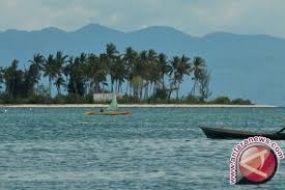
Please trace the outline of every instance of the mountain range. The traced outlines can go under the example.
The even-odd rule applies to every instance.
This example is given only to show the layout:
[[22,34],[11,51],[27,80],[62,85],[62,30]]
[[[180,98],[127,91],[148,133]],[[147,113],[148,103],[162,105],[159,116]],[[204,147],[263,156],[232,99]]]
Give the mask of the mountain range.
[[[14,58],[19,60],[22,65],[27,65],[29,60],[37,53],[47,55],[50,53],[54,54],[59,50],[68,55],[78,55],[83,52],[100,54],[105,51],[106,44],[111,42],[116,45],[119,52],[123,53],[126,47],[131,46],[135,50],[146,50],[153,49],[159,52],[167,53],[168,57],[185,54],[191,58],[195,56],[200,56],[205,59],[208,69],[211,73],[210,89],[213,93],[210,98],[224,95],[233,98],[239,98],[248,99],[257,104],[265,104],[285,106],[285,39],[275,37],[266,35],[245,35],[222,32],[211,33],[201,37],[196,37],[182,32],[172,27],[160,26],[153,26],[130,32],[123,32],[97,24],[89,24],[77,30],[71,31],[64,31],[58,28],[53,27],[45,28],[41,30],[29,31],[10,29],[0,33],[0,66],[8,66]],[[185,95],[191,90],[192,84],[190,77],[183,82],[181,94]]]

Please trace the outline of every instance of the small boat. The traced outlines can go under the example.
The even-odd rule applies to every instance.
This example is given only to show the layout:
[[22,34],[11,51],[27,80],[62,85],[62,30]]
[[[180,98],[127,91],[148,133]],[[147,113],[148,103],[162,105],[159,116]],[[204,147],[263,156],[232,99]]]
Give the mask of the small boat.
[[86,111],[85,114],[88,115],[126,115],[130,114],[130,111],[126,110],[121,110],[118,108],[117,97],[116,99],[116,95],[114,92],[111,103],[110,104],[106,109],[102,109],[99,111]]
[[212,127],[200,126],[200,127],[206,136],[207,138],[218,139],[245,139],[249,137],[260,136],[266,137],[272,140],[285,140],[285,134],[280,132],[285,131],[285,127],[284,127],[280,130],[276,132],[257,132],[242,130],[238,130],[222,128]]

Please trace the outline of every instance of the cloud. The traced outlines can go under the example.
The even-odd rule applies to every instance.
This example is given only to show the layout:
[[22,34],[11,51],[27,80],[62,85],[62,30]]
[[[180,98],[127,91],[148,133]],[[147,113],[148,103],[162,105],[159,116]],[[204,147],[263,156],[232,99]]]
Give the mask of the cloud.
[[30,30],[34,30],[52,26],[58,27],[68,31],[77,29],[89,23],[97,23],[124,31],[132,31],[146,26],[157,25],[162,25],[171,26],[193,35],[203,35],[210,32],[217,31],[225,31],[237,33],[261,33],[285,37],[285,27],[280,21],[285,15],[282,9],[285,5],[285,1],[281,0],[216,0],[214,1],[202,0],[113,0],[19,0],[2,0],[0,3],[0,30],[2,31],[11,28]]

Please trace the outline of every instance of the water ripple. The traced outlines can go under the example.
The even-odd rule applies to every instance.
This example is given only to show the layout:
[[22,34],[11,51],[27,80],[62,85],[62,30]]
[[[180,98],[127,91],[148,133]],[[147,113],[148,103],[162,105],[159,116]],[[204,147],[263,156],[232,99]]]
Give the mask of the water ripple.
[[[265,109],[219,109],[213,108],[209,109],[171,108],[131,108],[132,114],[125,117],[90,117],[83,114],[85,108],[61,108],[57,109],[49,108],[36,108],[31,111],[24,109],[10,108],[7,113],[0,116],[2,123],[0,127],[0,189],[44,189],[48,190],[59,189],[158,189],[168,190],[193,189],[249,189],[249,186],[229,186],[229,160],[232,149],[240,140],[208,140],[197,126],[200,124],[233,126],[237,128],[255,130],[269,130],[276,131],[284,124],[283,110],[279,108]],[[279,189],[285,185],[283,178],[285,165],[283,160],[275,177],[268,183],[257,186],[250,186],[250,189]],[[281,148],[285,147],[285,142],[278,141]]]

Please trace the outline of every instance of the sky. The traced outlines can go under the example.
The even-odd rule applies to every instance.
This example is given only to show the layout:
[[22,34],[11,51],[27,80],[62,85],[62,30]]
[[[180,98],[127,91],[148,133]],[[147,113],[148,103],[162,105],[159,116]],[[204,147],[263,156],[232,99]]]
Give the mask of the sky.
[[48,27],[57,27],[66,31],[71,31],[76,30],[88,24],[95,23],[126,32],[132,31],[150,26],[166,26],[173,27],[192,36],[202,36],[212,32],[222,31],[240,34],[265,34],[273,36],[285,38],[285,26],[283,20],[285,17],[285,0],[0,0],[0,31],[4,31],[8,29],[29,30],[39,30]]

